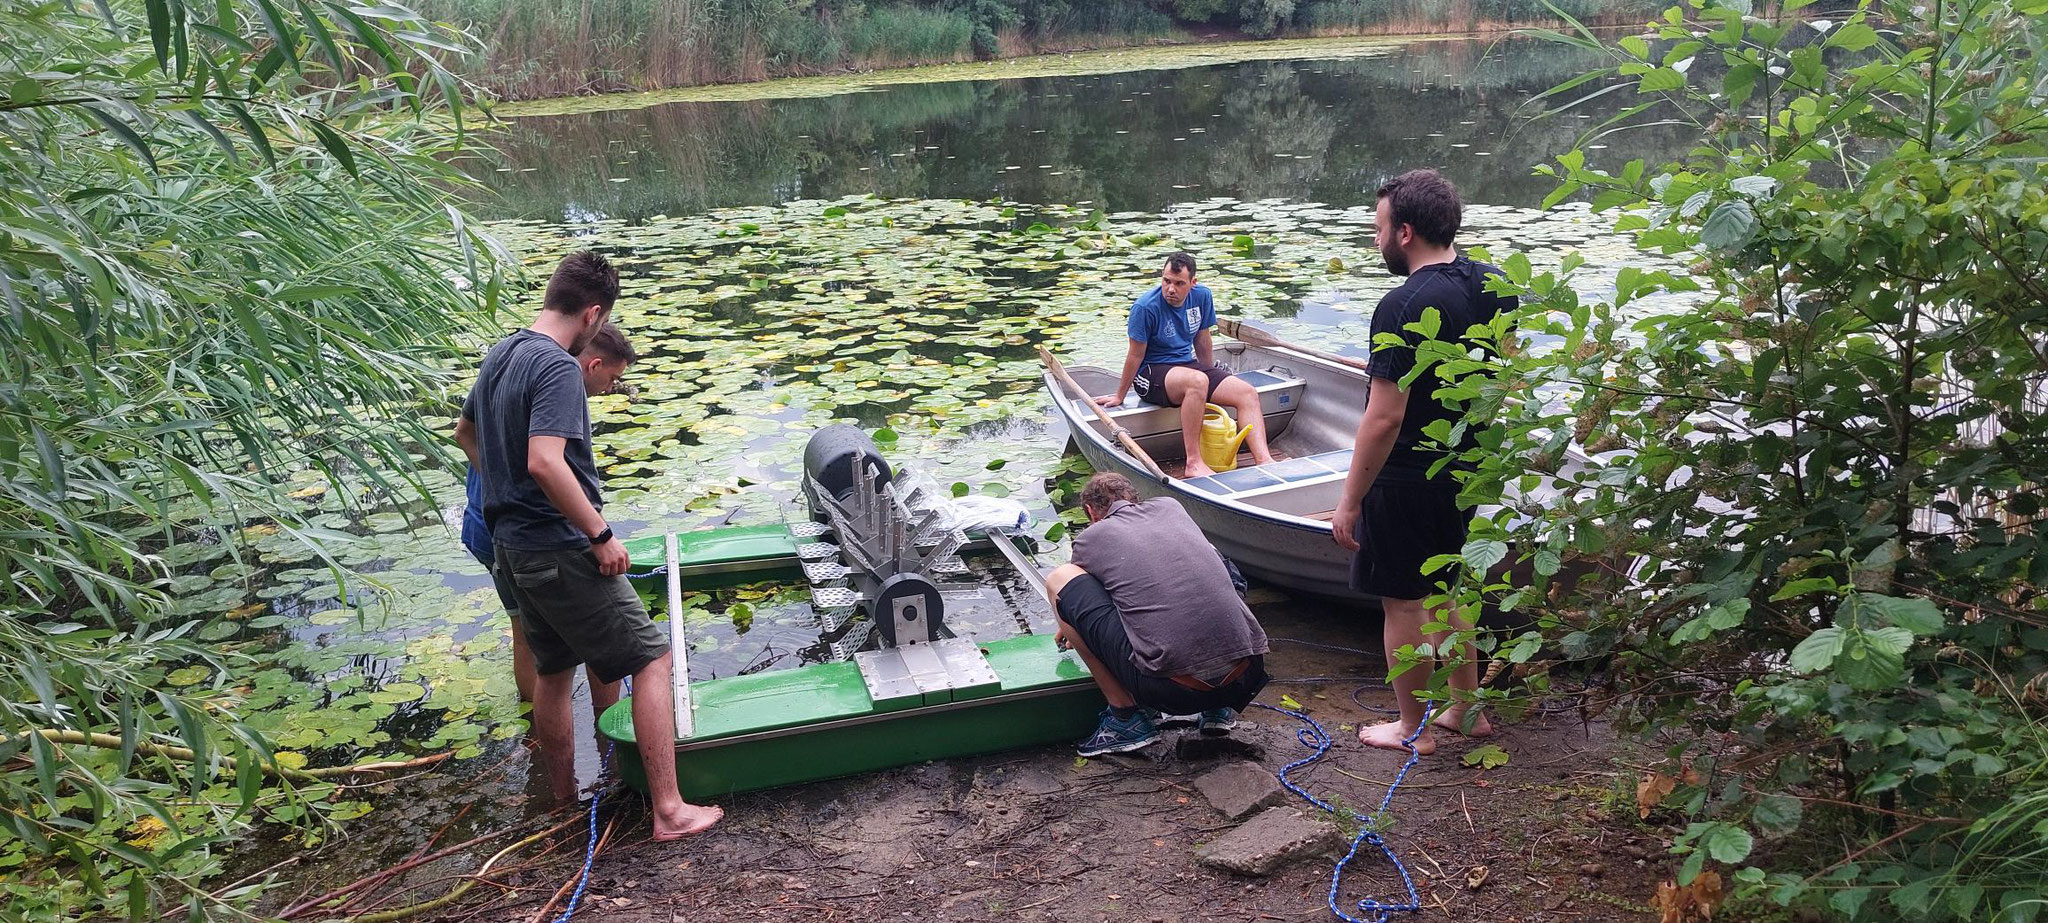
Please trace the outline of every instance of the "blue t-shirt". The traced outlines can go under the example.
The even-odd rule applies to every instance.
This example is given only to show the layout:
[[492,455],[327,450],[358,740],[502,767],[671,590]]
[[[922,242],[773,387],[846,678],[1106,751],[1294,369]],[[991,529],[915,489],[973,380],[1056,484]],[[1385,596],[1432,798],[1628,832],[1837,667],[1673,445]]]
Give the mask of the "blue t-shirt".
[[1159,286],[1155,286],[1132,305],[1127,328],[1129,339],[1146,344],[1144,360],[1145,364],[1166,363],[1192,363],[1195,358],[1193,346],[1196,336],[1217,322],[1211,292],[1203,285],[1194,285],[1178,309],[1165,303]]
[[475,468],[471,467],[468,472],[466,484],[466,500],[461,531],[461,540],[466,549],[487,568],[493,566],[494,548],[489,528],[483,514],[481,479]]

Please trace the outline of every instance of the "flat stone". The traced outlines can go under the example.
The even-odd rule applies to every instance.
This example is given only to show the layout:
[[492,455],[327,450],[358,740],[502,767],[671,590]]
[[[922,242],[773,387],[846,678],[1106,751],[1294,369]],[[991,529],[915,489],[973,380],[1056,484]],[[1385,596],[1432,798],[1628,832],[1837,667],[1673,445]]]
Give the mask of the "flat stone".
[[1293,862],[1313,856],[1334,856],[1343,849],[1345,839],[1336,825],[1325,820],[1312,819],[1295,809],[1283,806],[1269,808],[1237,828],[1197,849],[1196,858],[1201,865],[1240,875],[1266,876]]
[[1231,762],[1223,765],[1197,778],[1192,785],[1220,813],[1232,820],[1239,820],[1257,811],[1282,804],[1288,794],[1273,773],[1257,765],[1246,762]]

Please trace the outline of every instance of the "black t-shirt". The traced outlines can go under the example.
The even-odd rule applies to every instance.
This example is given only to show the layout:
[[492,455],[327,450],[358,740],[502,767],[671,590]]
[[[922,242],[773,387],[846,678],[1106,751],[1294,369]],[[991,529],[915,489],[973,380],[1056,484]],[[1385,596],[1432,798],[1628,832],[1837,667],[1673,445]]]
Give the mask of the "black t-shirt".
[[524,551],[567,550],[589,546],[589,539],[557,510],[528,470],[528,441],[531,436],[557,436],[566,440],[564,455],[591,505],[602,510],[598,478],[592,454],[587,399],[580,368],[574,357],[552,338],[528,329],[513,333],[490,349],[461,413],[476,425],[483,515],[496,545]]
[[[1370,324],[1373,346],[1369,367],[1369,375],[1398,382],[1415,367],[1417,345],[1425,337],[1405,327],[1422,319],[1424,310],[1435,307],[1440,317],[1437,339],[1465,343],[1465,350],[1481,345],[1465,339],[1471,326],[1491,323],[1499,313],[1515,311],[1518,299],[1486,291],[1486,276],[1501,273],[1496,267],[1474,261],[1461,254],[1453,262],[1433,264],[1416,269],[1401,285],[1380,300]],[[1442,381],[1433,369],[1417,379],[1408,389],[1405,415],[1398,437],[1381,475],[1413,480],[1421,479],[1442,453],[1423,448],[1429,440],[1423,430],[1435,420],[1460,418],[1463,409],[1450,407],[1435,396]],[[1376,344],[1381,333],[1398,333],[1406,346],[1381,347]],[[1471,448],[1475,435],[1468,430],[1459,449]],[[1451,465],[1437,476],[1447,480]]]

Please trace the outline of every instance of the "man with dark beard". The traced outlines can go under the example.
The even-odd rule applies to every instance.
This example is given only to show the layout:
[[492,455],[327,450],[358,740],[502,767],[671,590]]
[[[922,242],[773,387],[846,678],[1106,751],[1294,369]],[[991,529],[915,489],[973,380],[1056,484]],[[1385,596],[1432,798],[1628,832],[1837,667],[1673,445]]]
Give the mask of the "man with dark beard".
[[[1351,587],[1380,598],[1384,616],[1383,643],[1390,665],[1399,649],[1430,643],[1437,658],[1453,665],[1449,686],[1467,693],[1477,688],[1477,668],[1470,645],[1446,652],[1447,631],[1424,637],[1423,626],[1436,620],[1464,629],[1473,622],[1448,604],[1425,608],[1422,601],[1458,575],[1455,569],[1423,570],[1430,558],[1461,552],[1474,511],[1458,507],[1454,471],[1467,466],[1455,458],[1432,478],[1429,470],[1447,453],[1472,448],[1470,430],[1460,446],[1440,446],[1423,433],[1431,422],[1460,419],[1463,410],[1437,397],[1443,382],[1431,369],[1405,387],[1402,383],[1416,365],[1416,346],[1426,338],[1409,327],[1433,310],[1440,320],[1437,337],[1470,348],[1484,348],[1466,338],[1469,330],[1515,310],[1517,299],[1487,291],[1486,279],[1500,270],[1459,254],[1453,244],[1463,213],[1455,187],[1434,170],[1414,170],[1388,181],[1377,191],[1376,240],[1389,271],[1407,279],[1380,301],[1371,323],[1370,394],[1357,434],[1349,473],[1332,522],[1335,543],[1354,552]],[[1392,678],[1400,719],[1360,729],[1360,740],[1370,746],[1399,750],[1412,734],[1417,752],[1431,753],[1436,745],[1429,728],[1416,735],[1424,712],[1418,693],[1434,672],[1426,662]],[[1486,718],[1455,702],[1438,711],[1432,725],[1476,737],[1493,732]],[[1399,338],[1399,344],[1381,345],[1384,334]]]
[[723,816],[720,808],[688,804],[679,794],[676,779],[670,652],[664,635],[652,622],[625,575],[630,557],[605,517],[592,449],[584,370],[575,358],[603,329],[619,294],[618,272],[599,254],[585,250],[566,257],[550,279],[535,323],[499,341],[487,354],[458,422],[456,438],[480,473],[482,509],[493,540],[495,577],[509,587],[534,657],[537,676],[532,723],[554,797],[565,802],[576,798],[571,697],[575,666],[586,665],[593,685],[634,677],[633,724],[651,798],[655,841],[673,840],[707,830]]

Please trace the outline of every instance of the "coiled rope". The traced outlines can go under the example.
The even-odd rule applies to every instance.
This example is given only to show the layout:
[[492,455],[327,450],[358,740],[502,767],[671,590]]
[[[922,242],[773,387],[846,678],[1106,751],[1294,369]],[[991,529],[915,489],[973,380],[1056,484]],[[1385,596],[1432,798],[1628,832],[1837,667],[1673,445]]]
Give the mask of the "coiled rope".
[[[1293,717],[1305,725],[1297,731],[1297,739],[1315,752],[1281,768],[1276,775],[1282,785],[1318,808],[1333,814],[1348,813],[1363,825],[1347,852],[1334,866],[1328,896],[1328,907],[1335,916],[1346,923],[1387,923],[1393,914],[1417,912],[1422,908],[1408,869],[1377,830],[1377,825],[1388,809],[1396,792],[1421,756],[1412,743],[1428,728],[1435,709],[1434,703],[1427,706],[1415,732],[1401,741],[1411,754],[1390,784],[1377,809],[1369,816],[1347,808],[1341,809],[1315,796],[1289,778],[1290,773],[1320,760],[1332,747],[1332,737],[1321,724],[1304,713],[1261,703],[1251,705]],[[1356,904],[1363,917],[1353,917],[1340,909],[1338,896],[1346,868],[1366,843],[1378,848],[1400,875],[1406,894],[1405,902],[1386,902],[1371,898],[1360,899]]]

